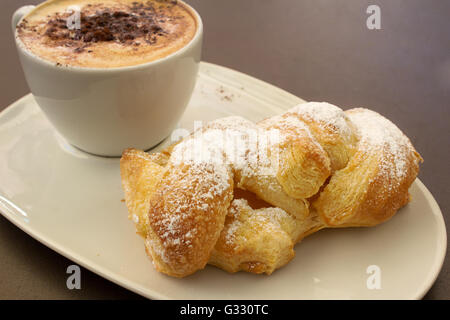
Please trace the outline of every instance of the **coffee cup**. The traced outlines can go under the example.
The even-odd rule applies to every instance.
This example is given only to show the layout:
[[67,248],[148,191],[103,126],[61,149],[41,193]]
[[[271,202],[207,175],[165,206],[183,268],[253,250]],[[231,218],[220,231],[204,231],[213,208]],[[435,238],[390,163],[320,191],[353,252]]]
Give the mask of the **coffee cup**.
[[59,0],[50,0],[36,7],[32,6],[22,7],[15,12],[12,20],[17,48],[27,83],[37,103],[58,132],[72,145],[89,153],[102,156],[120,156],[124,148],[133,147],[145,150],[152,148],[170,135],[180,119],[189,101],[195,86],[201,56],[203,28],[200,16],[194,9],[183,2],[179,1],[194,17],[196,24],[195,34],[189,42],[174,52],[155,60],[134,65],[105,68],[68,65],[61,64],[43,58],[28,49],[18,35],[17,26],[42,5]]

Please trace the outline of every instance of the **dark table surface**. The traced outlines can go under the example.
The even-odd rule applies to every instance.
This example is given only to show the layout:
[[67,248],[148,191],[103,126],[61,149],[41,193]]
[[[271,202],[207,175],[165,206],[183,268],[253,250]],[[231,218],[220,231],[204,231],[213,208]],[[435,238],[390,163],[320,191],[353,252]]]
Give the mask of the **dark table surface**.
[[[360,0],[192,0],[187,2],[193,5],[201,15],[205,24],[204,60],[235,69],[271,83],[307,100],[327,101],[343,107],[364,106],[378,111],[396,123],[410,138],[425,160],[419,176],[439,203],[448,227],[450,219],[450,195],[448,162],[450,158],[450,40],[450,1],[444,0],[376,0],[372,1]],[[68,290],[66,269],[72,262],[32,239],[0,215],[0,299],[139,299],[140,297],[82,268],[82,290]],[[2,71],[0,75],[0,110],[29,92],[17,58],[10,29],[10,18],[15,9],[24,4],[37,4],[40,0],[1,0],[0,21]],[[425,299],[450,299],[450,264],[447,258],[442,270],[434,285],[428,293]],[[366,9],[371,4],[377,4],[381,9],[381,30],[369,30],[366,25]]]

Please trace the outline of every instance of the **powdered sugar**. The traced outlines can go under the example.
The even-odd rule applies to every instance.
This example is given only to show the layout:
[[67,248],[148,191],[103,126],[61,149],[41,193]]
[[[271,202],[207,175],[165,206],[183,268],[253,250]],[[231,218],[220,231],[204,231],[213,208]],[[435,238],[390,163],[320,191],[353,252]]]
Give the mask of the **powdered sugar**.
[[267,130],[258,126],[252,122],[240,117],[226,117],[208,123],[206,127],[196,131],[189,137],[175,147],[170,160],[174,163],[211,163],[217,166],[230,166],[233,170],[243,172],[244,175],[273,175],[274,171],[272,167],[268,152],[269,147],[279,142],[280,131],[276,129]]
[[305,138],[309,142],[315,145],[320,151],[324,156],[325,152],[323,148],[313,136],[307,124],[300,120],[296,113],[289,112],[269,118],[259,123],[262,126],[266,128],[276,128],[280,130],[280,134],[279,143],[298,140],[298,139]]
[[[381,154],[380,165],[381,174],[388,175],[393,175],[397,181],[405,176],[408,168],[408,155],[412,153],[414,149],[409,140],[392,122],[373,111],[366,109],[353,109],[348,114],[349,118],[355,125],[358,131],[360,138],[359,145],[359,149],[371,154]],[[384,152],[387,156],[382,156]]]
[[324,102],[308,102],[295,106],[288,111],[297,114],[304,118],[306,120],[313,121],[318,124],[324,127],[332,130],[337,132],[338,134],[346,136],[350,136],[352,132],[347,122],[348,118],[341,108],[331,104]]

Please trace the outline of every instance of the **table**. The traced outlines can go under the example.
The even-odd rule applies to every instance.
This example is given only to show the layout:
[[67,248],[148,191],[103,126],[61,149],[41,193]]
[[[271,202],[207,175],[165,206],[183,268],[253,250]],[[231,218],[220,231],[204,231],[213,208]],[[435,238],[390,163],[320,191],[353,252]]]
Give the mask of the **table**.
[[[448,227],[450,219],[450,196],[448,161],[450,157],[450,43],[448,39],[450,2],[445,0],[426,1],[422,0],[375,1],[381,10],[381,30],[368,30],[366,23],[369,14],[365,11],[373,1],[359,0],[226,0],[189,0],[201,15],[205,26],[204,60],[238,70],[273,84],[307,100],[327,101],[343,107],[365,106],[378,111],[396,123],[410,138],[425,160],[419,177],[434,195],[442,210]],[[68,290],[66,268],[73,263],[49,249],[21,231],[4,218],[0,216],[0,299],[140,299],[140,297],[82,268],[82,290]],[[0,21],[2,71],[0,75],[0,111],[29,91],[19,64],[10,30],[10,18],[15,9],[24,4],[38,4],[39,0],[3,0]],[[442,271],[425,299],[450,299],[450,264],[447,258]]]

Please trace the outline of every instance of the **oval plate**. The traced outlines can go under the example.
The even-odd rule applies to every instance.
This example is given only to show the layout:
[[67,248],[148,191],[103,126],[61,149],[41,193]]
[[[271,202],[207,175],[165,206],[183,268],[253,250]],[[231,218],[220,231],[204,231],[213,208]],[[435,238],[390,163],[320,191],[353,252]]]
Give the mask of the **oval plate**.
[[[388,222],[374,228],[323,230],[307,238],[296,246],[296,256],[288,265],[269,276],[244,273],[230,274],[210,266],[184,279],[172,278],[156,272],[144,251],[143,240],[136,234],[133,223],[128,220],[120,182],[119,159],[98,157],[81,152],[64,142],[45,118],[30,94],[0,113],[0,211],[9,220],[28,234],[57,252],[105,278],[146,297],[161,299],[419,299],[426,293],[438,275],[444,259],[447,243],[445,226],[439,207],[425,186],[417,179],[411,188],[412,201]],[[303,101],[280,89],[233,70],[202,62],[195,92],[179,126],[192,131],[195,121],[205,121],[229,115],[239,115],[255,121],[281,112]],[[376,266],[377,274],[371,274],[371,266]],[[155,149],[162,148],[169,143],[169,139]],[[375,275],[380,282],[373,282]]]

